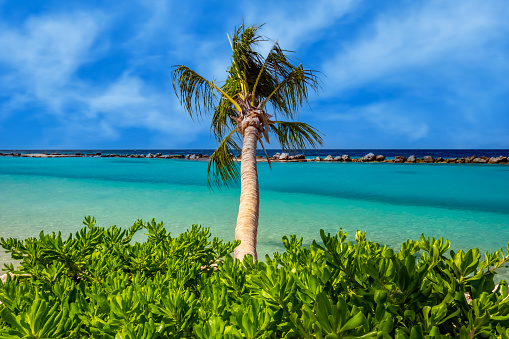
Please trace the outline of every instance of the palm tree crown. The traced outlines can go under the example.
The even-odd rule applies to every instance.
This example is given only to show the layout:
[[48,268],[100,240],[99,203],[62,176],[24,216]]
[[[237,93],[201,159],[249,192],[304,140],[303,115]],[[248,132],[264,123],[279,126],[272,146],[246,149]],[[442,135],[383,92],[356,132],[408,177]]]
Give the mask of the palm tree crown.
[[[214,81],[209,81],[184,65],[174,66],[172,75],[174,89],[183,106],[192,117],[211,114],[211,128],[219,144],[210,158],[208,169],[208,183],[220,185],[241,179],[241,193],[235,238],[242,241],[233,254],[241,260],[245,255],[250,255],[257,260],[256,243],[259,212],[259,192],[256,159],[256,150],[258,142],[265,151],[264,141],[269,144],[269,134],[274,135],[283,149],[303,149],[308,145],[315,147],[322,144],[320,133],[310,125],[300,122],[279,120],[278,115],[293,120],[297,111],[307,100],[309,88],[317,90],[318,85],[317,78],[314,71],[304,69],[301,64],[295,66],[280,47],[276,41],[265,58],[253,49],[258,43],[266,40],[257,34],[261,26],[246,27],[241,25],[230,40],[232,51],[232,58],[226,81],[220,86]],[[233,149],[242,155],[240,172],[231,154]],[[268,108],[272,109],[273,116],[267,113]],[[270,159],[265,153],[270,166]]]
[[211,129],[220,144],[210,159],[208,170],[209,183],[228,184],[239,178],[238,168],[231,155],[232,149],[241,154],[241,137],[250,117],[257,117],[260,122],[260,134],[259,143],[264,148],[263,139],[269,144],[269,133],[273,133],[283,149],[303,149],[308,145],[312,147],[323,144],[320,133],[310,125],[301,122],[270,120],[273,116],[266,113],[266,106],[271,107],[275,118],[279,115],[289,119],[294,119],[298,109],[308,98],[308,88],[317,89],[318,85],[317,78],[314,71],[304,69],[301,64],[294,66],[286,53],[291,51],[282,50],[276,41],[265,59],[254,48],[258,43],[266,40],[256,33],[262,26],[245,27],[241,25],[230,40],[232,51],[232,63],[228,70],[228,77],[221,87],[214,81],[209,81],[184,65],[174,67],[172,75],[174,89],[182,104],[191,117],[212,113]]

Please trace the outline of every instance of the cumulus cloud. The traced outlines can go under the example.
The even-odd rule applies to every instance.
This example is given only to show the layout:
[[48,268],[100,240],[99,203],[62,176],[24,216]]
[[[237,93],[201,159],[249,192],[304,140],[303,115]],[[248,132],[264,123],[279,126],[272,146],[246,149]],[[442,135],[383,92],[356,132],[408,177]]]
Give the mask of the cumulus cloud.
[[[95,143],[99,140],[113,140],[121,137],[120,128],[144,128],[156,132],[171,133],[171,141],[188,134],[204,132],[203,126],[193,126],[193,122],[183,114],[169,85],[164,88],[155,87],[127,69],[117,78],[100,81],[80,77],[79,72],[80,68],[103,57],[106,53],[97,41],[107,28],[107,17],[103,13],[77,12],[63,15],[49,15],[28,18],[22,27],[16,28],[4,26],[0,34],[0,44],[4,47],[0,52],[0,65],[6,70],[1,73],[0,80],[3,90],[9,94],[9,101],[3,104],[3,111],[22,110],[31,105],[43,106],[43,110],[37,113],[40,119],[47,117],[56,123],[48,131],[46,141],[41,141],[42,144],[62,146],[76,143],[71,140],[78,138],[84,145],[89,140]],[[147,30],[152,31],[155,26],[146,26]],[[142,36],[135,36],[132,41],[138,40]]]
[[[502,1],[483,3],[468,0],[459,2],[430,1],[425,3],[414,3],[401,9],[380,13],[372,24],[367,26],[361,38],[346,43],[336,52],[336,56],[324,63],[324,71],[328,74],[331,88],[345,90],[376,82],[399,84],[405,86],[419,86],[419,77],[441,79],[438,84],[454,82],[454,87],[464,78],[482,71],[488,72],[500,66],[505,68],[509,66],[506,58],[501,57],[499,49],[507,35],[509,27],[507,19],[509,10]],[[410,77],[417,81],[408,81]]]
[[[267,2],[262,5],[249,2],[247,14],[248,22],[260,24],[265,23],[264,30],[264,35],[272,39],[278,39],[279,44],[284,48],[294,50],[298,50],[302,44],[315,42],[321,39],[331,25],[335,25],[339,19],[356,9],[362,0],[346,0],[342,1],[332,0],[318,0],[316,1],[305,1],[297,2],[293,1],[279,2]],[[263,46],[267,50],[271,48],[272,44],[268,43]],[[263,17],[264,22],[257,22]]]
[[[3,89],[20,90],[25,100],[29,98],[44,101],[53,113],[61,113],[61,106],[63,97],[60,92],[69,82],[77,68],[87,61],[91,55],[91,47],[101,26],[100,17],[79,12],[71,15],[48,17],[37,17],[28,19],[20,29],[3,26],[0,35],[0,44],[2,48],[0,52],[0,63],[10,69],[1,77]],[[19,96],[13,91],[13,100],[19,100]]]

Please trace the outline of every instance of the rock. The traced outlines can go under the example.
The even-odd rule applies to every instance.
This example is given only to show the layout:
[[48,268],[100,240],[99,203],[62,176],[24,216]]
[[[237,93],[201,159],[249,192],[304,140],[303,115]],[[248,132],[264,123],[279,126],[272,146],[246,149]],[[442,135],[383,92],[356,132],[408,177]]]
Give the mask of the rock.
[[154,158],[154,155],[150,153],[149,152],[146,156],[146,158]]
[[394,163],[404,163],[406,161],[406,157],[402,156],[396,156],[394,160]]
[[423,159],[424,162],[427,163],[433,163],[434,161],[433,157],[431,156],[424,156]]
[[162,156],[162,153],[156,153],[155,157],[158,158]]
[[289,154],[287,153],[282,153],[279,158],[279,160],[288,160],[289,156]]
[[450,158],[445,160],[447,161],[445,162],[450,163],[457,163],[455,162],[459,159],[455,158]]
[[501,156],[499,157],[500,159],[500,163],[505,163],[509,162],[508,158],[506,157]]
[[445,160],[441,157],[439,157],[435,159],[435,162],[442,162]]
[[290,156],[289,155],[288,160],[295,160],[295,156]]
[[278,160],[279,159],[281,154],[280,153],[277,153],[271,157],[275,160]]
[[474,155],[470,157],[466,157],[465,160],[466,163],[470,163],[473,162],[474,159],[478,157],[475,155]]
[[375,159],[375,160],[380,162],[384,161],[386,157],[383,155],[377,155]]
[[348,162],[346,161],[351,161],[351,159],[349,155],[342,155],[341,157],[343,161]]
[[501,162],[501,158],[499,157],[491,157],[488,161],[488,163],[493,164],[497,164]]
[[336,158],[335,156],[333,160],[336,161],[343,161],[342,157],[340,156],[336,156]]
[[330,155],[329,155],[325,157],[324,160],[325,161],[332,161],[335,159]]
[[316,157],[315,160],[316,161],[320,161],[323,160],[319,157]]
[[375,156],[373,153],[368,153],[368,154],[361,158],[360,157],[360,161],[365,162],[369,162],[374,161],[376,157]]
[[294,159],[305,159],[305,155],[303,154],[298,154],[294,156]]
[[488,162],[484,159],[479,157],[475,158],[472,161],[472,163],[484,163]]
[[100,156],[103,154],[100,152],[95,153],[96,156]]
[[415,155],[412,155],[410,156],[406,159],[407,164],[408,163],[414,163],[416,162],[416,158]]

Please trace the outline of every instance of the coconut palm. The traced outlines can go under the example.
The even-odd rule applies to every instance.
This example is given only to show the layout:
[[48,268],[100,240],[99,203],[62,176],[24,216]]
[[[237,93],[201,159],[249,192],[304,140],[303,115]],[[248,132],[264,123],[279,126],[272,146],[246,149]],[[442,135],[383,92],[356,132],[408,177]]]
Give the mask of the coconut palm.
[[[174,89],[184,108],[193,118],[208,115],[211,119],[211,129],[219,144],[210,158],[207,177],[209,185],[227,185],[240,179],[241,183],[241,195],[235,237],[242,242],[235,250],[234,257],[241,259],[248,253],[257,260],[256,243],[259,213],[259,192],[256,153],[258,142],[263,149],[270,167],[270,160],[265,150],[264,141],[268,144],[270,133],[276,138],[283,150],[292,150],[303,149],[307,146],[315,147],[322,142],[319,131],[307,124],[300,122],[278,120],[278,115],[291,120],[295,118],[297,109],[307,102],[308,90],[318,88],[317,78],[314,71],[304,69],[301,64],[295,66],[287,55],[289,51],[282,50],[276,41],[265,58],[253,48],[259,43],[266,40],[257,33],[262,26],[245,27],[243,23],[234,33],[232,38],[228,37],[232,50],[231,65],[227,71],[228,76],[225,82],[220,85],[213,80],[209,81],[184,65],[174,66],[172,75]],[[241,155],[240,173],[237,163],[232,155],[233,149]],[[270,109],[273,115],[266,113]]]

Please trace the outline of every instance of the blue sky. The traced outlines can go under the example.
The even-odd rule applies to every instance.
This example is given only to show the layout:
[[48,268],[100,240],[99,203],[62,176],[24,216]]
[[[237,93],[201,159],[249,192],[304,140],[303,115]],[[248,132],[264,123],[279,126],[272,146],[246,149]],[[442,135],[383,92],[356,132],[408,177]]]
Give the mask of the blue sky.
[[[23,1],[0,1],[0,149],[77,148],[213,148],[215,144],[206,121],[196,122],[189,118],[180,106],[171,86],[171,65],[185,64],[210,79],[224,80],[230,59],[229,43],[226,35],[244,20],[247,25],[265,23],[262,34],[278,41],[283,48],[296,51],[295,56],[308,68],[321,71],[322,90],[310,97],[309,104],[300,110],[299,118],[324,132],[325,148],[509,148],[509,7],[506,0],[410,1],[301,0],[287,1],[160,1],[156,0],[86,1],[27,0]],[[263,52],[273,44],[269,42],[259,47]]]

